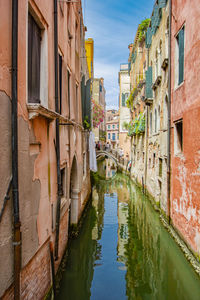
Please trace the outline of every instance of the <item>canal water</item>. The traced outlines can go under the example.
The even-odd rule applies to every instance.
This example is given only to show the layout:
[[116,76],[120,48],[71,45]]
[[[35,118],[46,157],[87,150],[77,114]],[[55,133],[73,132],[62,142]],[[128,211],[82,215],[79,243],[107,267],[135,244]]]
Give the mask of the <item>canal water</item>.
[[127,176],[117,173],[112,161],[106,158],[99,166],[100,179],[93,188],[92,200],[78,237],[70,241],[68,249],[66,263],[60,284],[58,300],[113,300],[134,299],[159,300],[193,300],[200,299],[200,280],[191,267],[181,251],[159,220],[159,216],[152,207],[149,201],[142,193],[140,189],[131,182]]

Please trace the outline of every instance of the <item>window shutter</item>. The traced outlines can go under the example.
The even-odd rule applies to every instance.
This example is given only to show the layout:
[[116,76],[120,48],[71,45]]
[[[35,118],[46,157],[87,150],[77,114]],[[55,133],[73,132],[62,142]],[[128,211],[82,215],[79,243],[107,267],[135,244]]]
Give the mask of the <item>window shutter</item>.
[[166,0],[159,0],[159,6],[160,8],[164,8],[166,5]]
[[179,82],[177,83],[181,84],[183,82],[184,76],[184,28],[182,28],[179,33],[178,36],[179,52]]
[[147,71],[146,72],[146,92],[145,90],[146,97],[147,99],[151,99],[153,98],[152,83],[152,67],[149,67]]
[[85,76],[82,77],[81,86],[81,94],[82,108],[82,120],[84,123],[85,113]]
[[125,95],[126,94],[122,93],[122,106],[125,106]]
[[88,121],[91,125],[91,92],[90,94],[91,86],[91,79],[89,79],[88,81],[87,79],[86,88],[86,109],[85,114],[88,118]]

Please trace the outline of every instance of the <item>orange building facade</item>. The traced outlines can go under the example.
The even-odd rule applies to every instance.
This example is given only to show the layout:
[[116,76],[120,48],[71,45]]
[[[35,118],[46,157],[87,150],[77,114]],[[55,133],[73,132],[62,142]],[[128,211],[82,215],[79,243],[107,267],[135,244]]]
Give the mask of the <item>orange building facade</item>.
[[[55,269],[57,270],[66,247],[68,239],[69,224],[77,224],[90,194],[89,160],[88,153],[88,134],[82,126],[82,108],[85,100],[82,93],[89,77],[85,52],[85,41],[81,2],[70,2],[31,0],[9,1],[0,1],[0,10],[1,14],[0,23],[0,99],[1,103],[0,118],[0,129],[1,133],[0,150],[1,159],[0,170],[1,179],[0,188],[0,194],[5,195],[4,202],[1,196],[0,205],[1,214],[0,225],[0,263],[1,267],[0,278],[0,299],[13,299],[19,293],[21,299],[42,299],[48,291],[51,285],[51,268],[49,247],[50,243],[53,248]],[[13,246],[13,206],[11,200],[7,201],[7,192],[11,194],[9,187],[12,179],[12,158],[11,105],[13,97],[11,80],[13,71],[12,58],[12,6],[13,2],[18,10],[18,19],[14,25],[18,26],[17,87],[17,103],[18,111],[17,115],[18,133],[18,182],[19,192],[18,225],[20,229],[21,237]],[[14,264],[16,247],[20,247],[19,252],[21,256],[18,261],[19,270]],[[56,27],[55,14],[57,18],[57,32]],[[57,68],[57,82],[55,74]]]
[[172,43],[171,56],[172,67],[171,72],[171,132],[171,192],[170,215],[172,223],[189,247],[196,255],[199,259],[200,251],[200,202],[199,202],[200,188],[200,128],[199,124],[200,120],[200,87],[199,83],[200,71],[200,34],[199,30],[200,24],[200,9],[198,0],[191,1],[193,2],[185,1],[177,2],[172,0],[172,22],[171,45]]

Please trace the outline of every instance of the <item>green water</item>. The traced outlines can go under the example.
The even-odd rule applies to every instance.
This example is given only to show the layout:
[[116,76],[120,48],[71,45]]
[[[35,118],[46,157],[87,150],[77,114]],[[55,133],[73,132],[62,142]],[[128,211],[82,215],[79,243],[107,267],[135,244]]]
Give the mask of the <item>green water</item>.
[[[100,300],[145,299],[149,300],[154,299],[163,300],[167,299],[174,300],[193,300],[200,299],[200,280],[197,276],[172,238],[164,228],[160,222],[158,214],[154,211],[148,199],[143,196],[140,189],[133,184],[125,175],[120,174],[116,174],[113,180],[101,180],[93,189],[93,193],[92,202],[88,210],[79,236],[75,239],[71,240],[69,244],[67,260],[60,285],[58,300],[85,300],[89,299]],[[108,166],[109,162],[104,161],[100,168],[100,173],[105,175],[106,169],[111,167],[113,176],[115,172],[112,166]]]

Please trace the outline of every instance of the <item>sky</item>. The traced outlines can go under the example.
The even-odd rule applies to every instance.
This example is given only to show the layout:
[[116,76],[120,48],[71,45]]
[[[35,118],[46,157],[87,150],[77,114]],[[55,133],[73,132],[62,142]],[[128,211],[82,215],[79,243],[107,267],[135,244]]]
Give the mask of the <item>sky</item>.
[[128,60],[129,52],[128,45],[134,41],[134,39],[138,25],[143,19],[150,18],[153,8],[154,0],[82,0],[84,19],[84,23],[87,28],[86,38],[94,38],[94,74],[95,78],[103,77],[106,91],[106,109],[118,109],[119,90],[118,83],[118,74],[120,67],[120,63],[126,63]]

